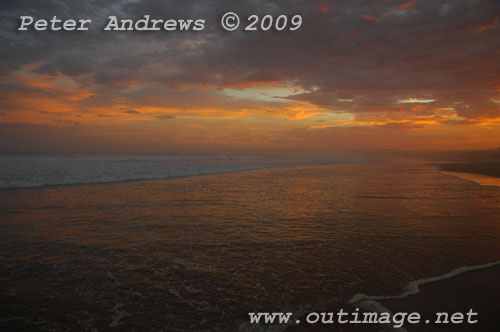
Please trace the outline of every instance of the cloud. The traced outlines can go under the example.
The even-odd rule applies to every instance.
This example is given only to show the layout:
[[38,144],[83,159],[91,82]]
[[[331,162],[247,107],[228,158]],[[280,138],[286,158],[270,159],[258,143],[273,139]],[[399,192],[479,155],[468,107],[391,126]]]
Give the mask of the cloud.
[[368,21],[373,21],[380,22],[380,19],[375,16],[371,14],[364,14],[360,16],[362,17],[362,18]]
[[323,13],[327,13],[333,5],[333,2],[330,0],[323,0],[322,2],[318,3],[315,7],[317,10]]
[[404,10],[414,6],[416,0],[411,0],[413,1],[406,2],[401,4],[396,7],[396,9],[400,10]]
[[[157,120],[163,116],[203,121],[213,119],[268,118],[268,128],[311,128],[311,122],[323,115],[328,126],[330,118],[348,113],[352,118],[350,126],[370,126],[375,123],[386,124],[407,120],[421,128],[424,122],[443,125],[475,127],[500,117],[500,98],[499,23],[500,2],[487,0],[405,1],[398,0],[318,1],[209,0],[205,1],[94,1],[29,0],[23,1],[4,1],[0,3],[0,100],[4,121],[49,121],[53,113],[64,114],[70,122],[80,113],[80,123],[95,121],[140,121]],[[303,16],[303,26],[298,31],[283,33],[225,33],[217,23],[225,9],[237,12],[242,17],[251,14],[299,14]],[[137,32],[105,32],[101,30],[108,15],[135,18],[145,14],[158,18],[206,18],[206,31],[197,33]],[[27,14],[42,18],[55,16],[93,19],[92,28],[86,32],[17,32],[18,16]],[[278,86],[290,89],[290,95],[264,100],[242,94],[238,97],[224,93],[225,89],[247,91],[262,87],[270,90]],[[35,117],[41,107],[51,111],[46,117]],[[415,129],[409,125],[398,125],[409,131]],[[137,118],[122,114],[142,114]]]
[[160,119],[173,119],[177,118],[173,115],[169,114],[160,114],[162,115],[158,115],[157,118]]
[[398,100],[398,102],[396,103],[403,104],[420,103],[431,103],[437,101],[434,99],[429,99],[411,98],[407,98],[409,99],[404,99]]

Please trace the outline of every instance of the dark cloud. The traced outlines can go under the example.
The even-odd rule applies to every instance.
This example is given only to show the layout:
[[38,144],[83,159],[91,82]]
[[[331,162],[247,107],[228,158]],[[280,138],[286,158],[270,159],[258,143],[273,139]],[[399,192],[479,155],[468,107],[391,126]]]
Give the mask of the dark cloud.
[[173,119],[177,118],[173,115],[169,114],[160,114],[162,115],[158,115],[157,118],[160,119]]
[[142,114],[138,111],[134,110],[126,110],[128,111],[124,111],[123,113],[132,114]]
[[[423,109],[454,108],[459,116],[469,119],[500,117],[500,104],[492,102],[492,98],[500,98],[500,25],[498,21],[500,2],[489,0],[420,0],[403,2],[399,0],[311,1],[212,0],[202,1],[77,1],[34,0],[30,1],[2,1],[0,12],[0,41],[3,46],[0,51],[0,74],[5,76],[29,64],[33,73],[54,76],[59,73],[73,77],[81,85],[97,93],[91,103],[158,92],[157,96],[150,96],[159,107],[169,107],[175,103],[181,108],[189,107],[190,92],[220,107],[223,96],[212,91],[200,93],[198,88],[213,87],[245,87],[273,82],[289,82],[304,89],[303,93],[289,97],[290,100],[306,101],[331,111],[358,113],[375,112],[403,112],[415,105],[400,105],[399,100],[411,98],[436,99],[432,105],[422,105]],[[304,23],[302,28],[294,32],[227,33],[217,25],[224,11],[235,11],[243,17],[250,14],[302,14]],[[206,18],[207,27],[205,32],[105,32],[101,30],[107,16],[112,14],[124,18],[139,18],[147,14],[155,18]],[[49,18],[55,15],[66,18],[91,18],[94,22],[89,32],[17,32],[18,16],[27,14],[40,18]],[[156,87],[149,92],[130,90],[132,86]],[[33,89],[33,87],[10,86],[9,89]],[[166,99],[159,96],[173,96]]]

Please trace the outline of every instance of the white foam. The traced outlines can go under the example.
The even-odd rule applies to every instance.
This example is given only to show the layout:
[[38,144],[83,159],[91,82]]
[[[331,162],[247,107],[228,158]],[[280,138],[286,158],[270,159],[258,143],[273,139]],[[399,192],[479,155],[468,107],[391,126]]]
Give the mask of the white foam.
[[120,323],[121,319],[127,314],[123,311],[118,310],[125,305],[121,302],[120,302],[112,309],[110,310],[114,312],[114,313],[111,317],[112,321],[109,325],[109,327],[116,327],[120,325]]
[[0,189],[39,187],[46,186],[109,183],[140,180],[150,180],[241,171],[269,167],[286,166],[276,161],[266,160],[261,158],[217,156],[148,156],[120,157],[116,156],[106,157],[68,157],[0,156]]
[[[500,266],[500,261],[489,263],[482,265],[477,265],[466,267],[459,267],[443,275],[429,278],[412,281],[407,285],[402,293],[396,295],[384,296],[370,296],[363,294],[356,294],[349,300],[349,304],[369,311],[381,313],[386,312],[392,315],[391,311],[382,305],[379,301],[388,300],[403,299],[416,294],[420,293],[420,286],[444,280],[469,272],[481,270],[497,266]],[[403,328],[393,328],[393,331],[407,331]]]

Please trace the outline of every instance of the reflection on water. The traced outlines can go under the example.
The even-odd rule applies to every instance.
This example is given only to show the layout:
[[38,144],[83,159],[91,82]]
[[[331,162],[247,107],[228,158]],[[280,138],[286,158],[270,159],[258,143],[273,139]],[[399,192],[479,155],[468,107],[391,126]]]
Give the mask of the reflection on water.
[[394,294],[411,280],[443,274],[454,268],[498,260],[500,249],[500,188],[478,186],[466,181],[440,174],[423,164],[391,163],[281,168],[156,181],[0,191],[0,254],[2,290],[0,327],[16,329],[102,329],[113,327],[123,330],[208,331],[236,331],[250,311],[280,311],[310,308],[325,301],[346,301],[354,294]]

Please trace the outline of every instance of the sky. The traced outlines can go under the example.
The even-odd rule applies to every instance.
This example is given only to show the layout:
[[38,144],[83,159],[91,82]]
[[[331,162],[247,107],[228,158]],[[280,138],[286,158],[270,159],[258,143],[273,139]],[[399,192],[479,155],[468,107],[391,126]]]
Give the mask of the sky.
[[[2,0],[0,7],[0,151],[129,152],[164,153],[296,153],[307,152],[328,153],[362,149],[431,150],[486,149],[500,147],[500,1],[496,0],[302,0],[276,1],[242,0],[161,1],[89,0],[85,1],[53,0]],[[156,19],[206,19],[206,29],[194,32],[166,31],[140,32],[102,31],[108,15],[136,19],[148,15]],[[243,20],[250,15],[302,15],[302,27],[295,31],[224,31],[220,26],[220,16],[229,11],[237,13]],[[93,19],[89,31],[17,31],[22,14],[36,18]]]

